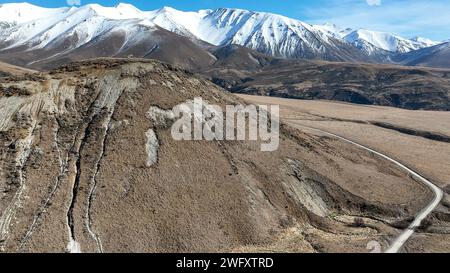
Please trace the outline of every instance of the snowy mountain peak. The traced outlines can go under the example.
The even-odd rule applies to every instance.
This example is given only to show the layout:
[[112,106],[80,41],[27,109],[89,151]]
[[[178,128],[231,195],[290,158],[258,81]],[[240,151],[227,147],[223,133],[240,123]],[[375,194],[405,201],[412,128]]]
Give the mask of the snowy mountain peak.
[[85,6],[80,7],[79,10],[88,9],[93,10],[98,16],[102,16],[109,19],[119,20],[139,18],[144,18],[145,14],[134,6],[129,4],[125,4],[121,3],[114,7],[105,7],[98,4],[89,4]]
[[141,12],[140,11],[140,10],[133,5],[132,4],[124,3],[120,2],[122,3],[117,4],[116,7],[117,9],[122,10],[132,10]]
[[[394,34],[385,32],[366,30],[368,29],[359,29],[350,33],[344,37],[345,40],[353,44],[357,47],[366,50],[369,54],[380,50],[384,50],[390,52],[403,53],[431,46],[423,41],[415,40],[410,40],[406,39]],[[430,43],[434,43],[431,40]]]
[[276,56],[285,57],[299,57],[307,51],[316,52],[324,52],[323,44],[328,44],[328,36],[320,30],[308,24],[284,16],[263,12],[256,12],[239,9],[231,9],[221,8],[211,11],[205,11],[198,13],[199,18],[197,28],[191,32],[201,39],[215,45],[236,44],[251,48],[266,53]]
[[388,51],[394,52],[398,50],[397,45],[397,37],[391,34],[382,32],[366,30],[367,29],[358,29],[345,36],[345,38],[348,42],[353,43],[358,46],[358,43],[367,43],[375,47]]
[[344,28],[339,26],[335,24],[330,23],[326,23],[322,25],[314,25],[314,28],[318,29],[331,36],[338,38],[342,38],[344,37],[353,31],[351,28]]
[[152,11],[142,11],[130,4],[121,3],[113,7],[105,7],[98,4],[89,4],[81,7],[61,8],[44,8],[25,3],[0,5],[0,40],[10,48],[20,45],[42,48],[68,37],[78,40],[75,46],[79,46],[114,30],[134,34],[129,36],[138,39],[139,33],[135,33],[140,26],[152,27],[156,25],[167,30],[187,37],[201,40],[217,46],[235,44],[247,47],[274,56],[290,58],[323,58],[340,60],[344,59],[359,60],[365,56],[371,56],[380,54],[401,53],[435,45],[434,41],[419,37],[409,40],[393,34],[362,29],[354,30],[329,23],[322,25],[312,25],[280,15],[264,12],[257,12],[239,9],[223,8],[212,10],[201,10],[197,12],[186,12],[167,7]]
[[18,23],[18,24],[31,21],[49,16],[53,16],[69,9],[67,8],[52,9],[39,7],[25,2],[23,3],[14,3],[0,4],[0,21],[4,22],[13,23]]
[[436,45],[440,43],[441,42],[434,41],[430,39],[425,38],[417,36],[409,40],[425,45],[423,46],[428,47]]
[[161,8],[160,11],[163,12],[181,12],[178,10],[168,6],[165,6]]

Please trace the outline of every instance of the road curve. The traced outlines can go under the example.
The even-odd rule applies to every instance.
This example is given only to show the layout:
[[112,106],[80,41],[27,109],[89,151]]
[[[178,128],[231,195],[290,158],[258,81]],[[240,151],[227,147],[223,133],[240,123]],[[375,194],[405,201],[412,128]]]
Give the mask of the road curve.
[[302,125],[294,123],[293,125],[302,127],[323,133],[324,134],[334,137],[373,153],[395,164],[428,187],[432,190],[435,196],[432,202],[422,209],[415,218],[413,222],[392,242],[390,246],[384,253],[395,253],[399,252],[408,239],[412,236],[416,228],[420,226],[421,222],[434,210],[443,198],[443,191],[438,187],[428,180],[416,172],[412,170],[403,164],[395,160],[388,156],[374,150],[370,148],[338,135],[312,127]]

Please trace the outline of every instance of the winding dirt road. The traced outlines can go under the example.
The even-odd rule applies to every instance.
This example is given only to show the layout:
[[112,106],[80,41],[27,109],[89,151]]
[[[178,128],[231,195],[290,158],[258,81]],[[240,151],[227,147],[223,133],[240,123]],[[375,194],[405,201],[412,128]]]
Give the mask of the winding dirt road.
[[376,151],[370,148],[338,135],[319,129],[312,127],[302,125],[298,124],[292,124],[293,126],[302,127],[322,133],[333,137],[354,145],[358,147],[368,151],[381,157],[393,163],[408,173],[433,191],[435,197],[434,197],[433,201],[420,211],[417,215],[414,220],[391,244],[389,248],[384,251],[386,253],[395,253],[399,252],[406,242],[414,233],[416,228],[420,226],[421,222],[434,210],[443,198],[443,191],[438,187],[434,184],[416,172],[399,162],[386,155]]

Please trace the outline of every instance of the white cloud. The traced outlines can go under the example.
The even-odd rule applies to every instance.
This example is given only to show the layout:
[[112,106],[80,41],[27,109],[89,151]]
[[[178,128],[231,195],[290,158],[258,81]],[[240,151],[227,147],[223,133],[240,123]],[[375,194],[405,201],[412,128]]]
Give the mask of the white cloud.
[[366,0],[367,4],[370,6],[380,6],[382,1],[380,0]]
[[74,6],[74,5],[78,6],[81,5],[81,0],[66,0],[67,4],[70,6]]

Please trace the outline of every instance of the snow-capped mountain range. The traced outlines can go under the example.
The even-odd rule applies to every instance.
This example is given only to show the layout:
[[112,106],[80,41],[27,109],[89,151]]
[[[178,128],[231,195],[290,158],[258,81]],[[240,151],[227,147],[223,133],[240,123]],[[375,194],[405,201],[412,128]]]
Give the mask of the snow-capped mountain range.
[[250,48],[269,55],[288,58],[317,58],[329,60],[369,60],[374,56],[379,60],[390,60],[390,55],[404,53],[436,45],[440,43],[419,37],[407,39],[394,34],[361,29],[355,30],[339,27],[331,24],[313,25],[275,14],[234,9],[201,10],[197,12],[185,12],[166,7],[153,11],[142,11],[129,4],[120,4],[115,7],[106,7],[96,4],[91,4],[79,7],[53,8],[44,8],[25,3],[0,5],[0,51],[9,50],[16,48],[37,49],[55,48],[64,44],[64,52],[76,49],[92,42],[100,40],[114,33],[121,33],[125,35],[122,48],[127,48],[142,39],[144,33],[161,28],[192,39],[204,41],[215,46],[235,44]]
[[381,49],[386,51],[400,53],[404,53],[423,48],[433,46],[439,43],[428,39],[420,37],[416,37],[412,39],[406,39],[396,35],[388,33],[382,32],[373,31],[362,29],[354,31],[343,37],[347,41],[353,44],[359,48],[367,51],[368,54],[372,54],[374,52]]

